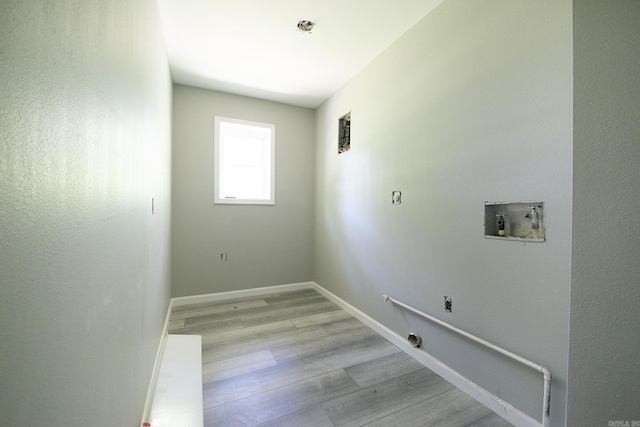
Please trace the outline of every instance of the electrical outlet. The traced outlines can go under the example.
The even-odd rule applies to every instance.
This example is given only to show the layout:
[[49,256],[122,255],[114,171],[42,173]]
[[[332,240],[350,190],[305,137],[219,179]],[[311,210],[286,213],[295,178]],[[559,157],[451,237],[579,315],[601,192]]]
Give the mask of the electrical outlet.
[[220,254],[220,258],[222,262],[226,262],[228,257],[228,256],[226,252]]
[[452,313],[452,300],[450,297],[446,296],[444,296],[444,303],[445,311],[448,313]]
[[392,191],[392,204],[400,204],[401,202],[401,192],[399,191]]

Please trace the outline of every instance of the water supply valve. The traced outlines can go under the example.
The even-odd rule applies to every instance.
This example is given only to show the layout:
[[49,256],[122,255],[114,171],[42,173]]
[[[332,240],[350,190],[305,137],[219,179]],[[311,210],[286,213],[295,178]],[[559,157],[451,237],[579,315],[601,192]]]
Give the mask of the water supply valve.
[[531,223],[533,236],[535,238],[539,238],[539,229],[540,227],[538,211],[537,212],[536,206],[528,206],[528,209],[530,209],[530,212],[525,215],[525,218],[529,218],[531,219]]
[[505,232],[505,216],[503,215],[497,215],[496,218],[496,223],[498,231],[498,236],[504,236]]

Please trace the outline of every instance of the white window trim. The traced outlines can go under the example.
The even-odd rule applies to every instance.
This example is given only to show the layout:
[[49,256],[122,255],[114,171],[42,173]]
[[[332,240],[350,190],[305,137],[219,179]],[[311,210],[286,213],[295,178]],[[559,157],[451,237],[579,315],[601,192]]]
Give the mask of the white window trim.
[[[276,137],[274,124],[262,123],[230,118],[216,116],[214,127],[214,204],[262,205],[275,205],[275,139]],[[232,123],[257,127],[266,128],[271,131],[270,152],[270,199],[245,199],[220,197],[220,158],[220,122],[227,123]]]

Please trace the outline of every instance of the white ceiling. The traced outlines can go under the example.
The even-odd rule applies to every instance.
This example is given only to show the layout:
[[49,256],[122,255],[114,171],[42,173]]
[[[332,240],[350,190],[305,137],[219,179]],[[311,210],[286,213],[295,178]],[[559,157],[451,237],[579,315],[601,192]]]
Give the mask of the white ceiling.
[[[172,76],[175,83],[205,88],[311,108],[316,108],[378,55],[444,0],[158,0],[162,19]],[[298,32],[297,24],[301,20],[309,20],[315,23],[312,34]]]

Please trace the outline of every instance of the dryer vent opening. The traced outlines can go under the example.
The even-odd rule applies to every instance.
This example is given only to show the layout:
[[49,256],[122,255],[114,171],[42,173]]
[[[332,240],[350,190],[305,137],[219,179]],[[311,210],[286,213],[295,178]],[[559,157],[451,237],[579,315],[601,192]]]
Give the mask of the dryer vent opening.
[[410,331],[408,336],[408,340],[414,348],[415,347],[420,347],[422,343],[422,339],[421,338],[416,332],[412,331]]

